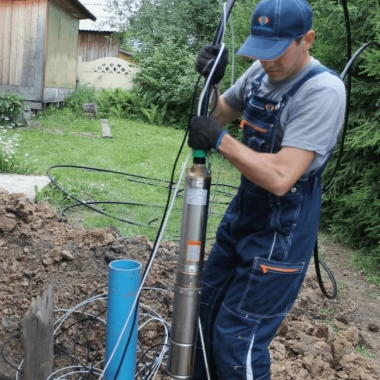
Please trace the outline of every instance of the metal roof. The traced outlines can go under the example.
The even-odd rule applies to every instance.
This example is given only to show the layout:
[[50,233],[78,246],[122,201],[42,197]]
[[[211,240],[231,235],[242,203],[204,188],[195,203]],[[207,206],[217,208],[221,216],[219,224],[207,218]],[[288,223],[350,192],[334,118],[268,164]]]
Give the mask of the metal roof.
[[80,20],[79,27],[79,31],[86,31],[109,32],[114,32],[118,31],[117,27],[111,25],[115,18],[115,17],[112,13],[108,11],[109,7],[108,0],[94,0],[90,1],[82,0],[83,6],[88,9],[91,13],[95,15],[97,21],[85,20]]
[[96,16],[79,1],[77,0],[56,0],[58,4],[59,4],[71,14],[77,18],[77,19],[82,20],[91,19],[87,21],[96,22]]

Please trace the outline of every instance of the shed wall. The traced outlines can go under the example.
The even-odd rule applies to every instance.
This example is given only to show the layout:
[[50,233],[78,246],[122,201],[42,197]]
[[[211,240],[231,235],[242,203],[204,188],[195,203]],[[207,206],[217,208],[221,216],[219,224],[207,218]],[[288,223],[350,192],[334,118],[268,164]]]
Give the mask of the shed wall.
[[81,31],[79,31],[78,56],[82,57],[83,62],[87,62],[106,57],[119,57],[119,37],[109,32]]
[[50,0],[48,9],[48,27],[47,42],[46,61],[45,88],[56,88],[75,89],[76,85],[77,57],[77,48],[79,20],[74,18],[54,2]]
[[0,92],[12,92],[29,99],[42,100],[42,95],[44,64],[45,36],[47,5],[47,0],[0,0]]

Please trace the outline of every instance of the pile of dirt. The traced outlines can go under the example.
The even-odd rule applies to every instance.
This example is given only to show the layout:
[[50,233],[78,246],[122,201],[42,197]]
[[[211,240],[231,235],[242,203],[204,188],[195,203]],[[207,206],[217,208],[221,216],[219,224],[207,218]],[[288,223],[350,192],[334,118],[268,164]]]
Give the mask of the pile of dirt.
[[[108,272],[108,265],[112,260],[124,258],[140,262],[145,267],[154,244],[144,236],[123,239],[115,228],[101,229],[86,229],[73,227],[67,220],[60,220],[52,207],[44,202],[36,204],[22,194],[9,194],[0,188],[0,265],[2,269],[0,279],[0,342],[1,346],[0,369],[0,380],[14,379],[18,367],[22,372],[22,330],[23,320],[32,300],[42,295],[51,283],[54,287],[55,318],[61,318],[67,310],[71,310],[85,300],[90,300],[78,315],[72,313],[63,321],[55,335],[55,370],[70,365],[77,360],[83,365],[99,368],[94,364],[104,359],[104,326]],[[370,380],[379,379],[379,364],[380,340],[378,323],[380,316],[379,294],[377,289],[369,287],[362,275],[342,269],[343,259],[335,246],[332,257],[339,273],[338,281],[348,284],[337,300],[329,301],[322,296],[311,268],[295,306],[282,325],[270,347],[273,363],[272,368],[273,378],[277,380],[339,379],[358,380]],[[160,356],[160,351],[165,349],[172,308],[172,291],[179,245],[171,242],[161,242],[140,298],[140,317],[138,367],[147,372],[148,361],[146,352],[152,349],[160,360],[157,370],[163,372],[167,356]],[[96,379],[100,369],[88,378]]]

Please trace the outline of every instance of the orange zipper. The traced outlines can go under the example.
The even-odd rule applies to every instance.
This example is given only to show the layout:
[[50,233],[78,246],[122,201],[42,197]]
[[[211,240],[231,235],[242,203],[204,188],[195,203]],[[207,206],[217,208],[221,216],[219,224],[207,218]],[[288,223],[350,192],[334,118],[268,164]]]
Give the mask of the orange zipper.
[[244,128],[244,125],[246,125],[258,131],[263,133],[267,133],[267,130],[263,128],[258,127],[253,124],[252,124],[247,121],[243,119],[240,124],[240,128]]
[[288,273],[294,273],[299,271],[299,269],[290,269],[275,267],[261,264],[260,267],[262,270],[264,274],[268,272],[268,270],[272,270],[277,272]]

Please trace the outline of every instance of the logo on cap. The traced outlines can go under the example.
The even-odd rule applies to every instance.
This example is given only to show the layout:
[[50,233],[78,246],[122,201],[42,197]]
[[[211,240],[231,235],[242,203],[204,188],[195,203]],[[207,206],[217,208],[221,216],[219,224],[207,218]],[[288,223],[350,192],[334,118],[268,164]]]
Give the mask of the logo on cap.
[[264,25],[268,23],[269,22],[269,18],[266,16],[260,16],[258,19],[258,20],[260,24],[260,25]]

